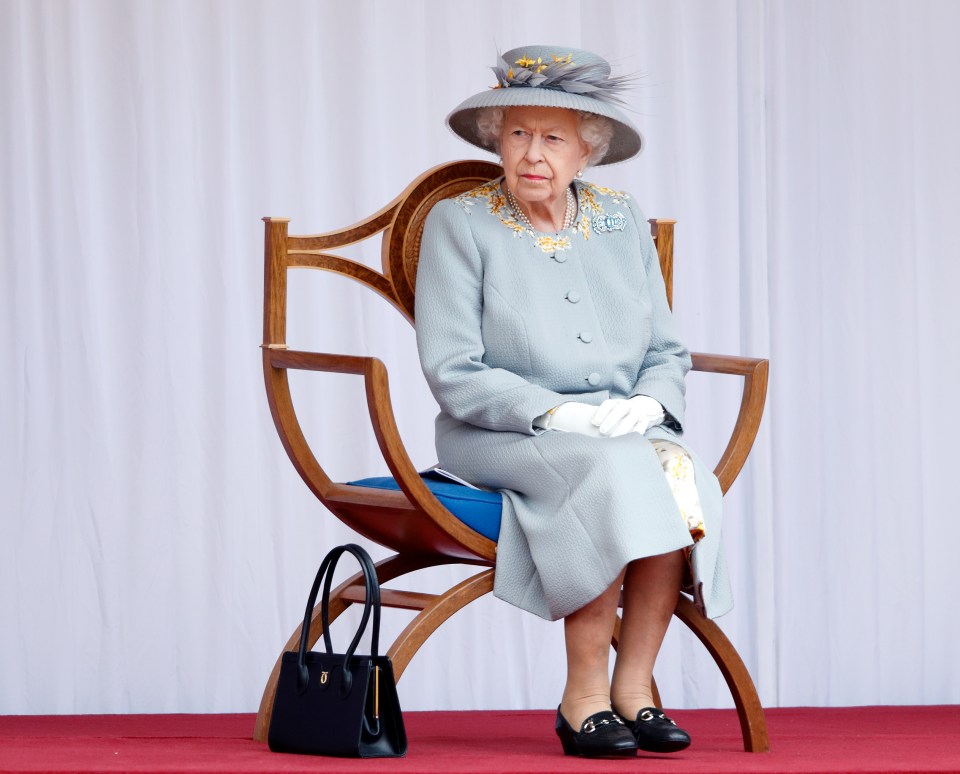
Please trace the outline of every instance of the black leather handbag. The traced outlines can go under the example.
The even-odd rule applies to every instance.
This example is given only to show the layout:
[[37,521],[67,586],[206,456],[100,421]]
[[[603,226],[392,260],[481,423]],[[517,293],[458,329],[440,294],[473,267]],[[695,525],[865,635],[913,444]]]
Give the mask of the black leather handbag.
[[[306,607],[299,651],[283,653],[268,739],[272,751],[347,757],[398,757],[406,754],[407,742],[391,660],[378,654],[381,603],[379,583],[374,564],[365,550],[358,545],[349,544],[332,549],[325,558],[314,581]],[[329,628],[329,596],[336,565],[344,552],[350,552],[359,562],[364,573],[366,594],[362,617],[357,631],[344,655],[333,653]],[[308,651],[307,644],[312,614],[321,582],[323,586],[321,613],[325,653]],[[356,655],[355,651],[373,611],[371,656]]]

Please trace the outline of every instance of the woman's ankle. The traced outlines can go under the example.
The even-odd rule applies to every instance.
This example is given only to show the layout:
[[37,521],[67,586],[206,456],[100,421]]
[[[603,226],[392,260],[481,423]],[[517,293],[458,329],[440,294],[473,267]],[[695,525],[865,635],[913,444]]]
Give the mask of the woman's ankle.
[[654,700],[650,686],[639,686],[619,691],[615,687],[611,692],[611,703],[613,710],[619,714],[626,722],[632,722],[636,717],[638,712],[643,708],[655,706]]
[[561,714],[575,731],[579,731],[581,726],[586,719],[597,712],[607,711],[611,710],[610,696],[605,694],[569,695],[565,692],[560,707]]

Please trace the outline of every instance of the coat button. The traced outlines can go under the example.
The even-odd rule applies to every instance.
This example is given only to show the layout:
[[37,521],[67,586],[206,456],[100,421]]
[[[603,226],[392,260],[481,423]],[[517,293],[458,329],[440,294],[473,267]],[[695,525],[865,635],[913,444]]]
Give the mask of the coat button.
[[579,334],[579,339],[584,343],[590,343],[592,340],[592,335],[589,331],[584,331]]
[[593,372],[588,375],[586,379],[591,386],[596,386],[600,383],[601,377],[599,373]]
[[563,253],[557,253],[552,256],[555,261],[562,264],[567,261],[567,256]]
[[578,303],[581,299],[581,294],[573,289],[566,294],[566,298],[569,302],[574,304]]

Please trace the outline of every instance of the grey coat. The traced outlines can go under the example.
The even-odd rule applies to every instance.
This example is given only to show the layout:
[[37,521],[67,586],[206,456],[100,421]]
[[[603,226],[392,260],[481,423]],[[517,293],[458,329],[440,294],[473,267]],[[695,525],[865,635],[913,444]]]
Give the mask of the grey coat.
[[[693,545],[649,439],[662,438],[679,443],[684,419],[684,378],[691,362],[670,314],[656,252],[644,218],[624,194],[577,181],[578,216],[575,227],[559,235],[534,234],[518,223],[499,189],[499,179],[434,207],[424,228],[416,290],[417,339],[423,371],[442,410],[435,423],[439,465],[473,483],[503,492],[504,503],[496,566],[495,595],[551,621],[569,615],[602,593],[629,561]],[[642,394],[656,398],[668,411],[668,422],[647,432],[603,439],[533,427],[532,420],[562,402],[573,400],[598,405],[608,397],[629,397]],[[721,492],[713,473],[692,453],[707,535],[696,544],[691,556],[692,592],[697,606],[712,618],[729,611],[732,600],[721,549]]]

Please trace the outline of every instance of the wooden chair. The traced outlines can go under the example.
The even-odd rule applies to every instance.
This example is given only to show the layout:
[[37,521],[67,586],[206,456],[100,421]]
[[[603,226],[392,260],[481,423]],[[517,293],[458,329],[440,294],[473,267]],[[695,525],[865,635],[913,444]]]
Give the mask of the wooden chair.
[[[424,219],[434,204],[499,176],[502,168],[490,162],[466,161],[443,164],[421,175],[396,199],[373,216],[341,231],[309,236],[288,235],[288,218],[265,218],[264,327],[262,353],[267,396],[277,431],[296,470],[326,508],[357,532],[397,553],[376,564],[382,585],[422,568],[453,563],[478,566],[479,572],[450,588],[433,594],[383,588],[382,605],[419,611],[388,650],[399,680],[412,657],[432,633],[457,611],[492,590],[496,544],[460,522],[437,500],[419,476],[402,443],[391,406],[387,371],[377,358],[289,350],[285,345],[288,271],[297,268],[322,269],[350,277],[383,296],[412,324],[414,320],[414,288]],[[401,491],[391,491],[333,482],[307,445],[294,409],[287,374],[292,369],[362,375],[370,417],[382,454]],[[754,684],[734,647],[716,624],[700,615],[687,597],[680,595],[675,614],[696,634],[716,661],[734,697],[746,751],[766,751],[769,747],[764,715]],[[733,432],[715,472],[725,493],[740,472],[755,438],[765,402],[767,371],[766,360],[694,353],[693,370],[744,376],[740,410]],[[382,274],[357,262],[331,254],[328,250],[361,241],[382,232]],[[673,220],[651,220],[668,296],[672,300]],[[344,581],[331,596],[330,613],[332,621],[352,603],[364,600],[361,574]],[[279,656],[263,693],[255,729],[255,739],[266,741],[280,664]],[[311,624],[309,640],[312,647],[322,632],[318,605]],[[297,650],[300,637],[298,626],[283,651]]]

